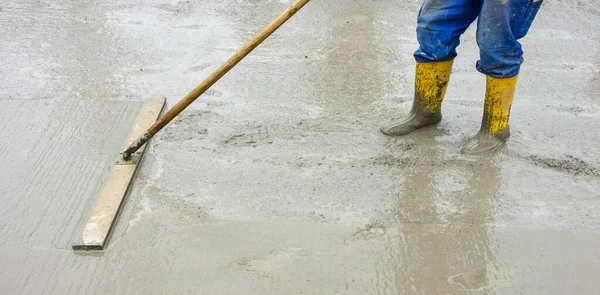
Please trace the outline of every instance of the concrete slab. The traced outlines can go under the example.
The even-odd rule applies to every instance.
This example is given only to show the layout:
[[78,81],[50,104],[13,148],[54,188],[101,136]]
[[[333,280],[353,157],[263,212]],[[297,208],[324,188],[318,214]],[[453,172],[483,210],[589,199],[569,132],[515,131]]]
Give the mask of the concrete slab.
[[81,253],[70,250],[70,243],[80,234],[105,180],[146,96],[163,95],[173,104],[289,5],[290,1],[190,1],[152,0],[140,2],[104,1],[20,1],[0,4],[0,139],[0,293],[13,294],[414,294],[595,294],[598,289],[600,226],[598,133],[600,84],[599,11],[592,1],[545,1],[530,34],[523,41],[526,54],[511,120],[513,136],[506,147],[493,156],[472,158],[456,154],[461,144],[477,131],[482,113],[484,78],[473,69],[478,56],[474,26],[464,34],[443,110],[445,117],[440,125],[404,138],[392,139],[377,134],[378,124],[408,112],[412,93],[417,1],[313,1],[171,125],[152,140],[106,252]]
[[136,102],[105,100],[80,100],[34,99],[21,100],[13,99],[0,99],[0,163],[0,205],[0,215],[2,219],[0,230],[0,245],[11,247],[23,247],[63,249],[69,249],[71,244],[80,234],[97,198],[91,197],[99,195],[114,163],[115,159],[134,121],[141,104]]

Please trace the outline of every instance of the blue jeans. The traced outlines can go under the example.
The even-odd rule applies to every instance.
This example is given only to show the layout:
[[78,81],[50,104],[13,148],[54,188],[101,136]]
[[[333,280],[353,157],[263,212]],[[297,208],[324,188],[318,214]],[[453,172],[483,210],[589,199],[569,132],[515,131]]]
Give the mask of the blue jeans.
[[417,36],[420,47],[414,54],[416,61],[421,63],[437,61],[449,61],[457,56],[456,48],[460,42],[459,38],[474,20],[478,18],[477,29],[477,43],[480,49],[480,59],[476,65],[477,70],[484,74],[498,78],[506,78],[518,75],[523,59],[522,45],[517,41],[526,35],[541,5],[543,0],[425,0],[419,12],[417,26]]

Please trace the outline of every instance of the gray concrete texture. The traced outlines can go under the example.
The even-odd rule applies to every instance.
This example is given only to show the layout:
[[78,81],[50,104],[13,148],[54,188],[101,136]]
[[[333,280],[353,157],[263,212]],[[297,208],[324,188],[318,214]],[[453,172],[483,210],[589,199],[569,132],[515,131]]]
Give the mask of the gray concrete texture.
[[467,158],[458,153],[459,147],[479,129],[486,79],[473,68],[478,55],[473,26],[464,35],[443,109],[445,117],[441,124],[399,139],[379,135],[378,125],[409,112],[414,82],[415,19],[421,0],[313,1],[153,140],[106,252],[72,252],[71,245],[81,232],[145,97],[165,95],[170,107],[290,4],[283,1],[237,0],[54,1],[1,1],[0,7],[0,294],[598,294],[600,265],[600,112],[600,10],[593,0],[545,1],[529,35],[523,41],[526,54],[511,119],[513,138],[494,155]]

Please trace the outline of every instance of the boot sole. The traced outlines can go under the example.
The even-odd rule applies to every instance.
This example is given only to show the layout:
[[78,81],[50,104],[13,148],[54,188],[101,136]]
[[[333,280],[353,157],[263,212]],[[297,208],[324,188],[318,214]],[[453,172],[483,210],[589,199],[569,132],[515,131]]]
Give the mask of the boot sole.
[[441,122],[441,120],[439,121],[422,126],[417,128],[412,131],[408,132],[410,133],[403,134],[397,135],[399,134],[392,134],[385,131],[383,127],[380,127],[379,130],[382,134],[391,137],[399,137],[408,135],[416,131],[420,130],[437,125]]

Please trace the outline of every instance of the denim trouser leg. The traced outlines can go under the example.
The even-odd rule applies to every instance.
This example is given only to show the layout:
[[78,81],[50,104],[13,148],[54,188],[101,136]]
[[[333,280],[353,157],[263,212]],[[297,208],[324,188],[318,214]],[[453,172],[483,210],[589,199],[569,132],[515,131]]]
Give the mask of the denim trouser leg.
[[449,61],[457,56],[456,49],[460,42],[460,36],[478,16],[481,9],[481,0],[425,0],[419,12],[417,22],[417,36],[420,47],[414,55],[417,62]]
[[478,16],[477,40],[480,50],[480,58],[476,66],[479,71],[487,75],[498,78],[504,78],[516,76],[519,72],[520,66],[523,62],[523,50],[518,40],[526,35],[536,15],[543,0],[425,0],[419,12],[417,27],[417,36],[420,46],[414,55],[417,62],[447,61],[457,56],[456,49],[460,42],[459,37]]
[[524,61],[522,47],[518,40],[524,37],[527,33],[536,15],[542,1],[520,0],[484,0],[481,12],[478,21],[477,40],[480,50],[480,58],[476,66],[478,71],[489,76],[497,78],[506,78],[513,77],[519,74],[520,66]]

